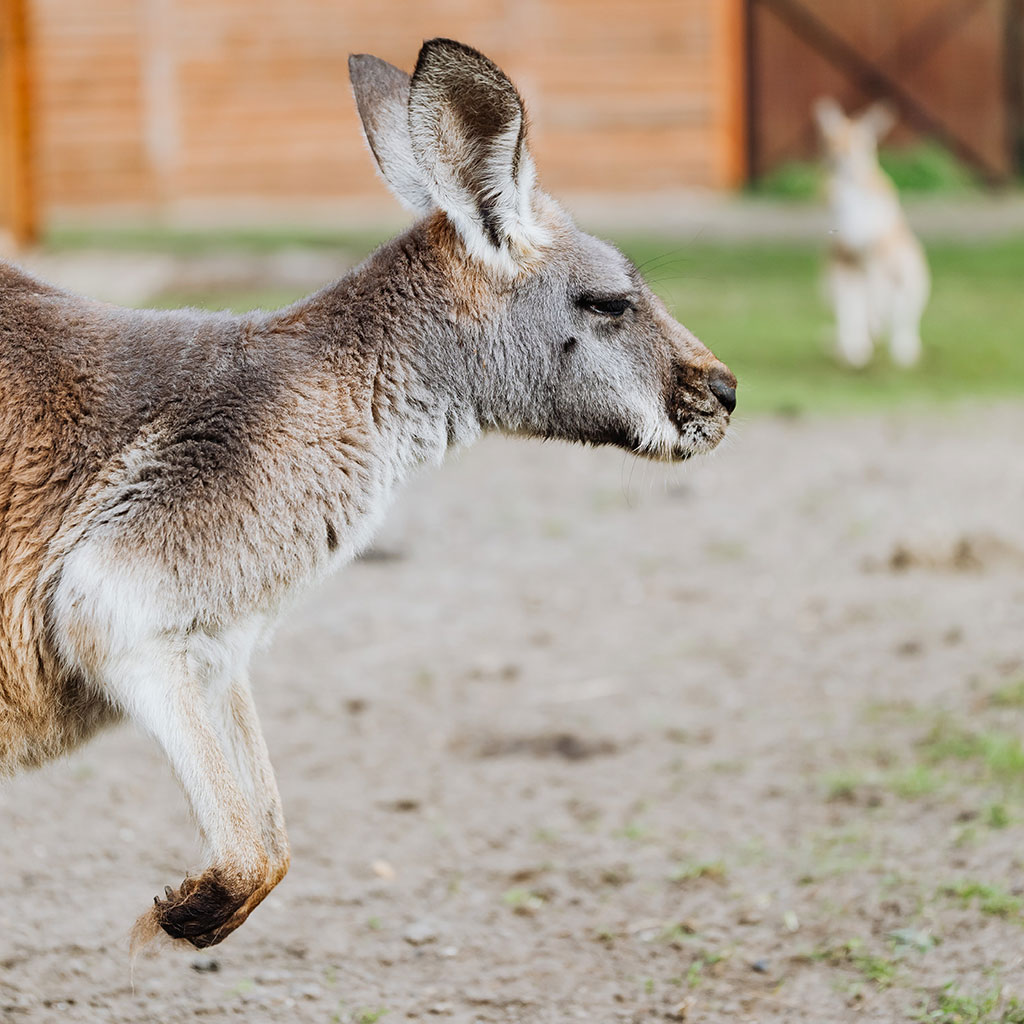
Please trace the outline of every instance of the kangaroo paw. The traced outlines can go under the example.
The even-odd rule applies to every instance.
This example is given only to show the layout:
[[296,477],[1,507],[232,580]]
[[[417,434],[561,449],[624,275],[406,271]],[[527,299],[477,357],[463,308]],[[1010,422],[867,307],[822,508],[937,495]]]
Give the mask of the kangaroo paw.
[[237,885],[231,886],[217,870],[208,870],[197,878],[186,878],[176,891],[166,886],[164,899],[155,896],[152,910],[139,923],[135,931],[141,935],[155,932],[154,925],[173,939],[183,939],[196,948],[204,948],[216,944],[231,930],[222,928],[245,902],[249,895],[248,891]]

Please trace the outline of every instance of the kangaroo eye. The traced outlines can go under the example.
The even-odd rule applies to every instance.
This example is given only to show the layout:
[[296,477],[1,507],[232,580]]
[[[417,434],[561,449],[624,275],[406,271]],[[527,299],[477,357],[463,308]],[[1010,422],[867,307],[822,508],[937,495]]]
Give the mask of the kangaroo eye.
[[631,306],[629,300],[621,298],[600,298],[592,296],[584,296],[579,303],[582,308],[599,315],[614,318],[622,316]]

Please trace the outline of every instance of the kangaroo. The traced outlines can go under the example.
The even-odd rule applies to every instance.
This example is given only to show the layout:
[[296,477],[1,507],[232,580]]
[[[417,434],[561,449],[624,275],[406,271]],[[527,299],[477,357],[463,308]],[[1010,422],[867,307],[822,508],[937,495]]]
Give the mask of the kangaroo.
[[413,76],[368,54],[350,57],[350,76],[366,139],[386,184],[420,219],[339,281],[285,309],[239,315],[194,311],[134,311],[80,298],[0,263],[0,775],[31,767],[69,751],[108,724],[130,719],[160,744],[187,797],[208,852],[208,867],[156,899],[134,928],[136,942],[164,934],[202,949],[219,942],[241,925],[289,869],[289,849],[279,795],[250,690],[247,665],[292,596],[364,550],[402,479],[488,431],[619,447],[651,458],[676,461],[710,450],[722,439],[735,405],[736,378],[653,296],[636,267],[611,245],[583,233],[536,184],[523,102],[508,77],[484,55],[453,40],[435,39],[422,45]]
[[872,359],[875,339],[887,334],[892,361],[903,367],[915,366],[921,355],[920,321],[929,296],[929,273],[922,247],[907,225],[894,185],[878,165],[877,144],[894,125],[894,116],[888,106],[876,102],[857,118],[847,118],[835,99],[823,98],[815,106],[815,115],[825,147],[829,174],[828,190],[834,234],[828,257],[828,280],[836,318],[838,355],[850,366],[862,368]]

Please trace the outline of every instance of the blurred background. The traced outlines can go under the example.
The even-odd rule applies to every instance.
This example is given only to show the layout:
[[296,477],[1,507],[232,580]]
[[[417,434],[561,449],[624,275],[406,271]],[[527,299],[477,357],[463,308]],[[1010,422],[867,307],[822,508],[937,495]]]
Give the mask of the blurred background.
[[[209,957],[173,951],[127,964],[126,929],[153,894],[203,857],[169,771],[151,741],[120,729],[70,759],[0,787],[0,1021],[282,1021],[707,1022],[929,1021],[935,1024],[1014,1024],[1023,1020],[1024,830],[1024,200],[1024,0],[0,0],[0,220],[6,252],[45,277],[99,298],[135,305],[273,308],[337,278],[407,220],[373,171],[347,83],[346,55],[369,51],[410,70],[422,39],[446,34],[476,46],[503,65],[528,101],[540,183],[634,258],[674,313],[738,373],[739,407],[723,450],[680,469],[642,463],[620,452],[490,439],[410,487],[373,550],[294,610],[254,669],[255,689],[291,826],[292,873],[244,927]],[[884,98],[900,117],[880,156],[927,251],[933,278],[919,366],[901,371],[882,352],[859,373],[838,365],[821,277],[831,230],[810,107],[824,94],[851,110]]]
[[[7,250],[53,257],[86,247],[94,257],[52,272],[73,286],[132,304],[189,302],[240,307],[286,301],[361,255],[405,221],[378,178],[362,142],[347,80],[347,53],[369,51],[410,69],[422,38],[446,34],[481,47],[512,75],[532,112],[532,143],[544,187],[569,204],[585,226],[619,240],[639,263],[658,257],[656,282],[667,299],[744,371],[746,407],[802,408],[812,391],[823,401],[861,401],[877,391],[927,395],[1013,389],[1024,379],[1024,362],[1001,322],[968,361],[959,343],[976,309],[969,294],[975,275],[997,284],[1020,271],[1024,210],[1019,184],[1024,155],[1024,20],[1021,0],[869,0],[853,5],[837,0],[593,0],[431,0],[369,4],[338,0],[203,0],[3,0],[0,39],[0,226]],[[820,95],[833,95],[850,111],[884,98],[900,118],[882,162],[910,205],[912,222],[932,248],[937,300],[926,323],[930,355],[918,375],[853,382],[828,364],[817,257],[828,236],[811,105]],[[104,273],[95,251],[136,252],[116,273]],[[749,313],[756,305],[758,330],[751,333]]]
[[97,222],[110,215],[173,224],[209,217],[278,220],[329,201],[364,211],[382,195],[357,139],[358,126],[347,83],[347,53],[372,52],[409,67],[419,39],[438,34],[469,40],[497,60],[516,80],[534,115],[533,147],[551,191],[631,197],[696,188],[733,190],[770,175],[794,159],[813,160],[817,142],[808,112],[815,98],[828,93],[854,109],[882,96],[894,101],[904,120],[896,144],[936,141],[989,184],[1010,181],[1024,161],[1021,7],[1015,0],[907,0],[902,3],[780,0],[635,0],[626,7],[614,0],[523,0],[431,0],[370,4],[301,0],[285,5],[269,0],[101,0],[85,5],[65,0],[7,0],[3,38],[5,222],[22,236],[71,219]]

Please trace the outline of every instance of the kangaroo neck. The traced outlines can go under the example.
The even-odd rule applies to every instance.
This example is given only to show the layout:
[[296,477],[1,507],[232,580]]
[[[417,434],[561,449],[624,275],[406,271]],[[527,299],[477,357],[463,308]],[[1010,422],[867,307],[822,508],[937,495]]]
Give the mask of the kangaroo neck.
[[335,388],[343,425],[354,427],[382,485],[388,488],[420,465],[440,463],[450,448],[463,446],[478,438],[481,428],[468,364],[448,310],[442,274],[421,224],[408,232],[384,247],[353,272],[287,312],[301,320]]

